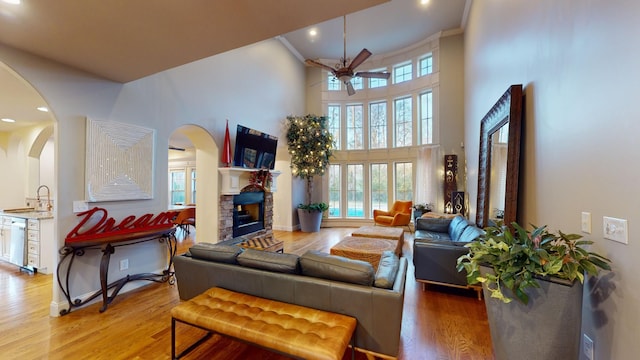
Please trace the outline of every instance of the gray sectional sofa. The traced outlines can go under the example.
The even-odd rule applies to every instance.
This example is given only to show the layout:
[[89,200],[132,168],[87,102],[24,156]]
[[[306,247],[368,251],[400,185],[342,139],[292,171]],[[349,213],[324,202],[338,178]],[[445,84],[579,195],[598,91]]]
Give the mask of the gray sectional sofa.
[[457,216],[452,219],[434,218],[417,218],[413,247],[413,259],[415,270],[415,277],[417,281],[442,285],[467,288],[466,273],[456,271],[457,258],[469,252],[464,245],[474,240],[484,232],[473,223],[461,216]]
[[236,246],[200,243],[193,246],[187,254],[174,257],[174,266],[179,295],[182,300],[188,300],[212,287],[219,287],[260,297],[356,317],[358,322],[355,334],[356,349],[393,358],[398,356],[407,268],[407,258],[398,257],[392,252],[385,252],[376,273],[369,263],[313,251],[301,255],[274,253],[248,249],[244,250]]

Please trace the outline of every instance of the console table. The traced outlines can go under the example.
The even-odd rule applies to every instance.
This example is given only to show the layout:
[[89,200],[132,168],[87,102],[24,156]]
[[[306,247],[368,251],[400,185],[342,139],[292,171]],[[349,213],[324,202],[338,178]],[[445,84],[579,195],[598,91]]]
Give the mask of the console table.
[[[59,315],[66,315],[75,307],[79,307],[102,295],[102,306],[99,311],[103,313],[125,284],[130,281],[141,280],[160,282],[168,282],[172,285],[175,281],[174,274],[172,267],[172,262],[177,250],[175,228],[169,228],[157,229],[101,238],[95,241],[91,240],[68,243],[58,251],[62,257],[57,267],[58,283],[69,304],[69,309],[61,310]],[[130,275],[109,283],[107,279],[110,257],[118,247],[132,245],[149,241],[156,241],[166,244],[169,252],[168,267],[160,273],[144,273]],[[84,299],[71,299],[69,278],[74,260],[78,256],[83,256],[87,250],[99,250],[103,253],[101,259],[99,272],[101,289]],[[63,267],[65,268],[64,282],[60,272]],[[111,295],[108,290],[112,290]]]

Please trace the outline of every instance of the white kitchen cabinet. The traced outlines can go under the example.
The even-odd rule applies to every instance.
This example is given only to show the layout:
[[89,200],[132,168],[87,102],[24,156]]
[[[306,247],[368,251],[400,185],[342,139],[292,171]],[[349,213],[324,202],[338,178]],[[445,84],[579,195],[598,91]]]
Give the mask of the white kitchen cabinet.
[[10,254],[11,232],[11,225],[12,221],[10,216],[0,216],[0,259],[7,261],[9,261]]
[[53,259],[54,255],[53,238],[53,219],[27,219],[27,235],[26,239],[27,245],[27,266],[37,269],[38,272],[48,274],[53,271]]

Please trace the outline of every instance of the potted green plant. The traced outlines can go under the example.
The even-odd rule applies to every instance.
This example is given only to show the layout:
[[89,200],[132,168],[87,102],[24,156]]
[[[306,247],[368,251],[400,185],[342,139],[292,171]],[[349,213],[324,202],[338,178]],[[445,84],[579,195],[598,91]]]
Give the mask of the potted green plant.
[[315,232],[319,231],[323,212],[328,209],[328,204],[323,202],[317,203],[312,203],[313,180],[315,176],[323,176],[329,164],[329,160],[332,155],[333,141],[332,134],[328,131],[327,117],[309,114],[304,116],[288,116],[286,136],[289,153],[291,157],[291,164],[292,174],[306,181],[306,203],[298,205],[298,213],[302,232]]
[[[545,226],[539,227],[533,226],[529,232],[515,222],[510,227],[501,224],[485,228],[484,234],[465,246],[469,248],[469,253],[458,258],[457,270],[466,271],[469,284],[482,283],[494,350],[496,359],[522,358],[522,354],[527,354],[527,359],[578,358],[580,343],[580,332],[583,285],[585,274],[597,275],[600,269],[610,270],[610,259],[582,248],[594,242],[581,239],[581,234],[550,233]],[[512,302],[513,298],[519,301]]]

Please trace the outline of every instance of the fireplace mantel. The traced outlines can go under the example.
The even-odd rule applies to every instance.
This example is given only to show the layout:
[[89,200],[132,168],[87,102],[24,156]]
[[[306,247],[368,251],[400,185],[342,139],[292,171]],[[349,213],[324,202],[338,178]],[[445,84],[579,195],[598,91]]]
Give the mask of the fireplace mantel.
[[[240,193],[240,191],[244,186],[249,185],[249,177],[250,173],[260,170],[261,169],[250,169],[239,167],[225,167],[217,169],[222,176],[221,189],[221,195],[235,195]],[[282,172],[275,170],[269,170],[272,176],[272,182],[269,191],[276,192],[277,188],[277,178]]]

